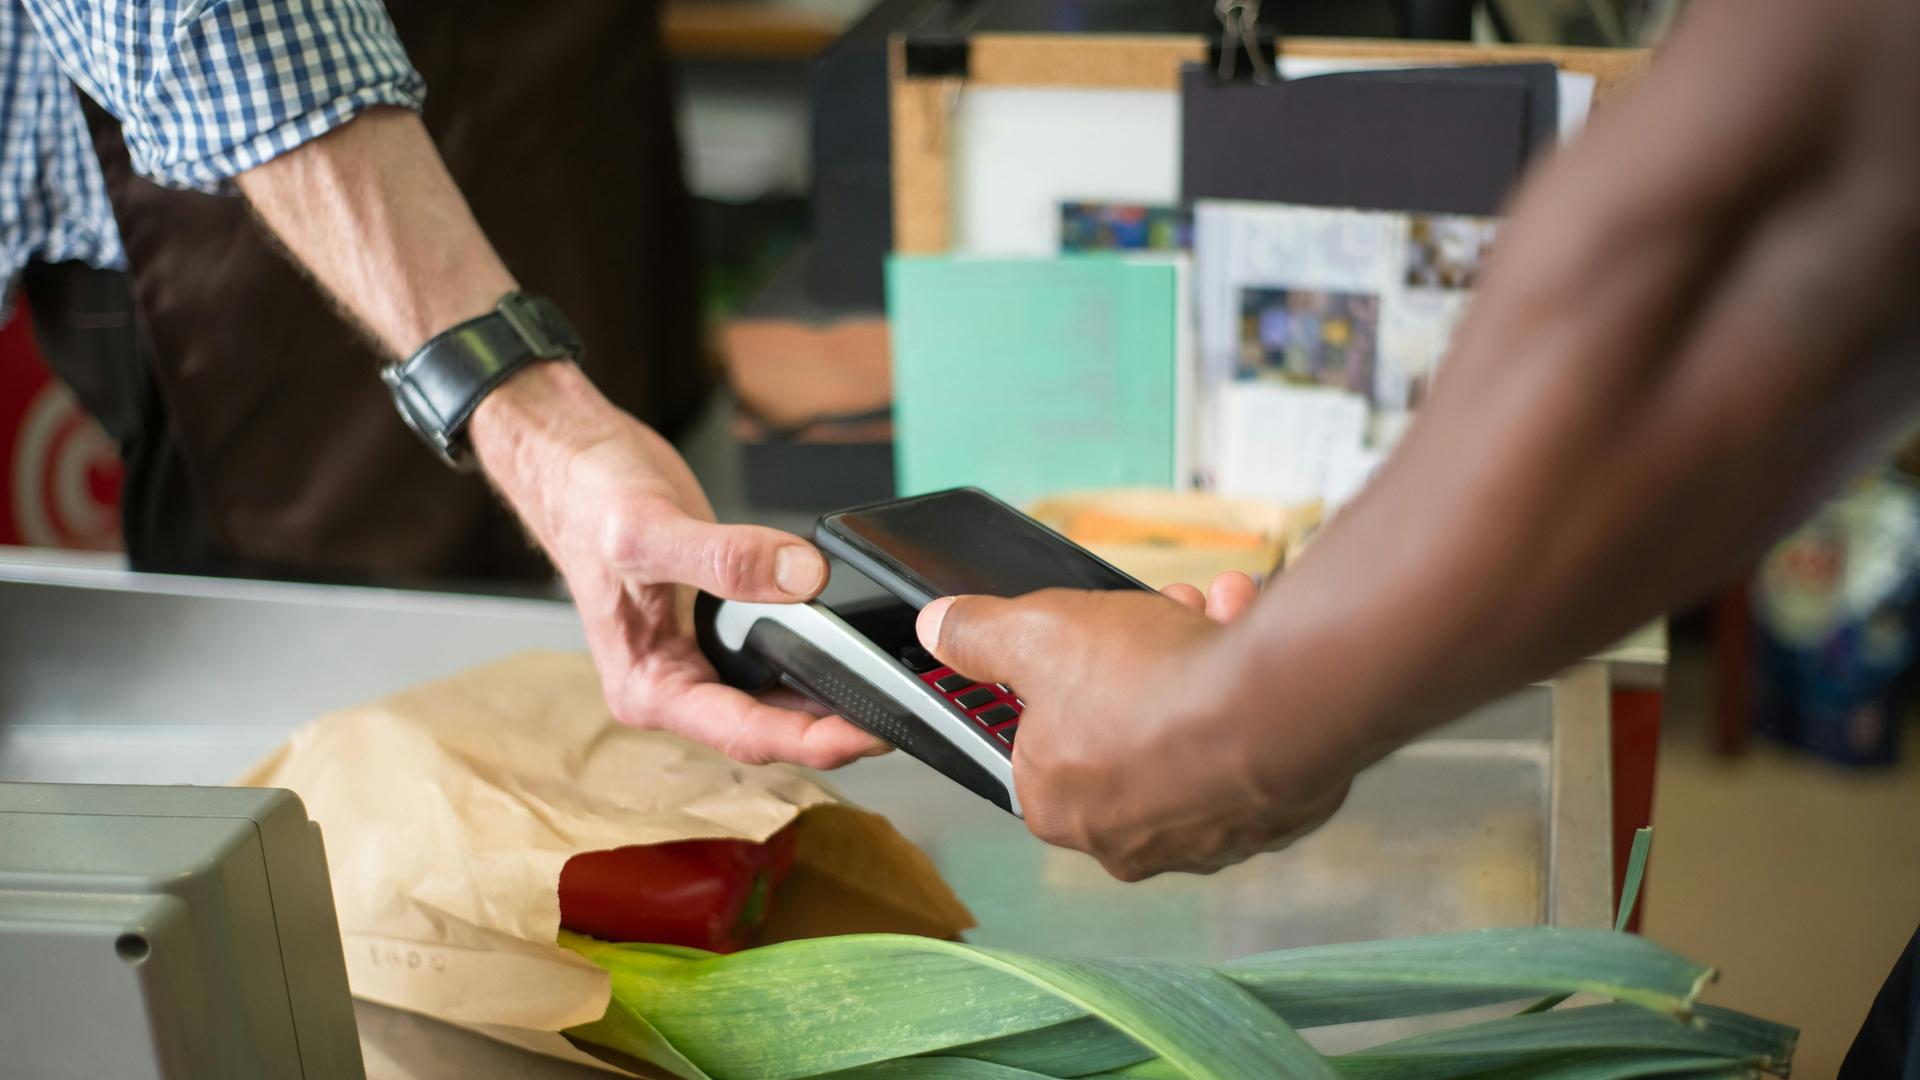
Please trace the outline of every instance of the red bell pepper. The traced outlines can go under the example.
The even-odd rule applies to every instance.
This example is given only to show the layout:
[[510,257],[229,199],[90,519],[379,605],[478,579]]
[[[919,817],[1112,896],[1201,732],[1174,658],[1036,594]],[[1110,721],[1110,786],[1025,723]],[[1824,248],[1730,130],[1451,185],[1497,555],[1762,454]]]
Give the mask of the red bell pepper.
[[762,843],[728,839],[682,841],[585,853],[570,858],[562,869],[559,886],[562,927],[606,940],[682,945],[726,953],[742,947],[771,911],[774,890],[791,870],[798,840],[791,824]]

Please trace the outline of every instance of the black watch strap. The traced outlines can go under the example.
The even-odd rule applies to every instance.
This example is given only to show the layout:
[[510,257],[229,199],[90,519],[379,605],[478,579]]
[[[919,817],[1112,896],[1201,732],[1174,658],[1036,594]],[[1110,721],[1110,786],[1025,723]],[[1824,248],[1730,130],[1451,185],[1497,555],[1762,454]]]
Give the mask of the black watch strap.
[[493,311],[457,325],[435,336],[406,360],[385,367],[381,373],[404,420],[449,465],[464,472],[474,465],[464,434],[467,421],[486,395],[515,373],[533,362],[580,356],[580,342],[573,328],[552,302],[516,291],[501,297]]

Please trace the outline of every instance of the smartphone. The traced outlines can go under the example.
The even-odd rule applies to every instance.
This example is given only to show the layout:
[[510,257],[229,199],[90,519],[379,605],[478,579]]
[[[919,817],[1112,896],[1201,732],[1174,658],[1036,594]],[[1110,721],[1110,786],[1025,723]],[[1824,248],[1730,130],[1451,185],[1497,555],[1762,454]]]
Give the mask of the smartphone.
[[1051,587],[1103,590],[1150,588],[1020,511],[977,488],[966,487],[865,505],[821,516],[815,528],[816,544],[917,609],[944,595],[979,594],[1012,597]]

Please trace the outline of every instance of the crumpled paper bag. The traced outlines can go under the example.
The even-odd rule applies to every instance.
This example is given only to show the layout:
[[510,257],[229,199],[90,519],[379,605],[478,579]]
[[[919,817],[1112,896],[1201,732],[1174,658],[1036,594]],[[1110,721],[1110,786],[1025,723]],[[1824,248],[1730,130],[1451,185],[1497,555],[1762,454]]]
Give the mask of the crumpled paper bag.
[[317,719],[238,782],[294,790],[322,830],[352,991],[358,997],[478,1029],[491,1036],[570,1060],[605,1066],[574,1048],[558,1031],[601,1018],[611,997],[607,973],[557,944],[559,871],[573,854],[631,845],[706,838],[765,839],[803,813],[794,871],[780,889],[762,941],[851,932],[899,932],[951,937],[974,923],[925,855],[878,816],[839,804],[833,793],[799,768],[744,765],[672,735],[634,730],[614,722],[602,701],[598,677],[586,655],[535,651]]

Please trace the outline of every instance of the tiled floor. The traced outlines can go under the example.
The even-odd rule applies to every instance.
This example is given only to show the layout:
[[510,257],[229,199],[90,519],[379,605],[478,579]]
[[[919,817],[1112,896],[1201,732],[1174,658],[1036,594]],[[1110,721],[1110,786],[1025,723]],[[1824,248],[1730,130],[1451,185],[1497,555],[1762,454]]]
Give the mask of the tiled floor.
[[1808,1080],[1832,1077],[1882,979],[1920,920],[1920,730],[1910,733],[1907,761],[1891,771],[1842,770],[1763,745],[1736,762],[1718,759],[1705,752],[1697,674],[1679,654],[1656,782],[1654,851],[1649,870],[1643,928],[1648,937],[1720,968],[1723,976],[1706,999],[1794,1024],[1804,1031],[1794,1076]]

